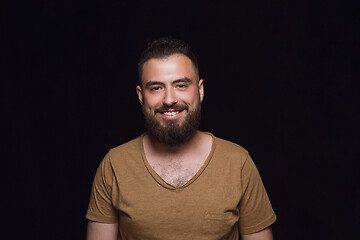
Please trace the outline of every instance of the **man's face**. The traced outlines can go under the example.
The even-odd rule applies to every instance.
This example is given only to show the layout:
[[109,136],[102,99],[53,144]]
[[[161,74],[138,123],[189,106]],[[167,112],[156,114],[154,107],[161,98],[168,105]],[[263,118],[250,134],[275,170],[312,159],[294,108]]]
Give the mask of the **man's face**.
[[190,59],[182,54],[177,54],[166,58],[160,59],[151,59],[144,63],[142,75],[141,86],[137,86],[136,90],[142,107],[149,135],[156,141],[168,145],[174,146],[179,145],[189,140],[196,131],[200,121],[201,103],[204,94],[203,87],[203,79],[197,81],[197,77]]

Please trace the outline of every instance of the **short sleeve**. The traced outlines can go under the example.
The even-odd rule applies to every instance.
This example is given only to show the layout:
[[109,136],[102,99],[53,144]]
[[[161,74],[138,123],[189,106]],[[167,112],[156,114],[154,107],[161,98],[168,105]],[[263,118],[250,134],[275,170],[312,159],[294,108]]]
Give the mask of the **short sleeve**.
[[88,208],[86,218],[93,221],[105,223],[118,223],[118,211],[114,206],[112,202],[112,190],[114,178],[113,170],[111,166],[110,157],[109,152],[104,158],[101,163],[95,175],[91,191],[90,199]]
[[243,195],[240,201],[239,208],[239,212],[240,216],[239,221],[239,230],[241,234],[249,234],[257,232],[262,230],[269,226],[276,220],[276,216],[273,210],[269,199],[260,176],[256,167],[250,156],[248,156],[243,165],[241,175],[242,178],[241,181],[243,191]]

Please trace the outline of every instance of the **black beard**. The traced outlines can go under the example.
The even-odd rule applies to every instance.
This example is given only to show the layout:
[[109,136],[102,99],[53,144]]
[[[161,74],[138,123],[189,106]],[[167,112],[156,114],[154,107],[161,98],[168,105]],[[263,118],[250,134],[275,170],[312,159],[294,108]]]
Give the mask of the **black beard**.
[[156,142],[170,146],[178,146],[187,142],[193,137],[200,124],[201,114],[201,107],[200,102],[197,107],[193,111],[189,111],[186,117],[181,125],[175,120],[165,120],[164,127],[155,116],[149,113],[143,108],[143,112],[147,131],[151,139]]

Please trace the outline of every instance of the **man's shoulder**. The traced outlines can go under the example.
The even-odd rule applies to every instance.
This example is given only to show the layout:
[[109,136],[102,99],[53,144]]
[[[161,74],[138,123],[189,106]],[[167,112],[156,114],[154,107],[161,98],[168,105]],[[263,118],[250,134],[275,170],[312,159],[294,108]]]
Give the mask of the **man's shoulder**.
[[216,148],[217,151],[230,157],[234,156],[235,157],[247,158],[249,155],[248,151],[244,148],[238,144],[234,142],[221,138],[217,137],[213,137],[215,138]]
[[110,149],[109,154],[109,155],[113,157],[116,156],[120,156],[126,154],[132,153],[133,152],[138,153],[141,148],[141,144],[142,136],[144,135],[142,135],[138,137],[120,145]]
[[133,164],[139,164],[142,160],[141,140],[143,135],[138,137],[122,144],[116,147],[110,149],[104,157],[101,164],[106,170],[112,169],[114,173],[115,172],[123,171],[121,169],[129,169],[122,166],[136,166]]

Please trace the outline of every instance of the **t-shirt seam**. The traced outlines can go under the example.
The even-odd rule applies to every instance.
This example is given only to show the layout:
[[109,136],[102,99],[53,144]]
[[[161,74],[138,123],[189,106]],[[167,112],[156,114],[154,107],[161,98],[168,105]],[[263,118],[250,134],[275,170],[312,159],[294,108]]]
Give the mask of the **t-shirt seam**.
[[249,154],[246,154],[246,158],[242,164],[241,168],[240,172],[241,171],[240,175],[241,191],[241,196],[243,196],[245,192],[243,179],[243,175],[244,167],[249,158]]
[[[146,155],[144,151],[143,138],[144,134],[139,137],[138,147],[141,155],[142,161],[147,171],[154,180],[156,182],[161,186],[166,189],[170,191],[180,191],[185,189],[194,183],[204,172],[209,166],[215,154],[215,151],[217,147],[217,142],[218,138],[211,133],[209,132],[203,132],[211,136],[212,140],[211,148],[209,154],[206,159],[203,166],[199,169],[197,173],[184,185],[180,187],[175,187],[168,183],[163,179],[161,177],[154,169],[152,169],[146,157]],[[155,176],[153,175],[156,174]]]
[[266,219],[256,225],[247,227],[240,227],[240,233],[242,233],[242,232],[250,229],[250,230],[252,229],[257,230],[256,228],[265,224],[267,224],[267,222],[272,222],[270,223],[266,226],[264,227],[267,227],[271,225],[271,224],[275,222],[276,218],[276,215],[273,211],[273,214],[271,215]]
[[104,223],[118,223],[118,218],[116,216],[112,217],[110,217],[105,215],[97,214],[93,212],[90,210],[88,210],[86,214],[86,218],[93,221]]

